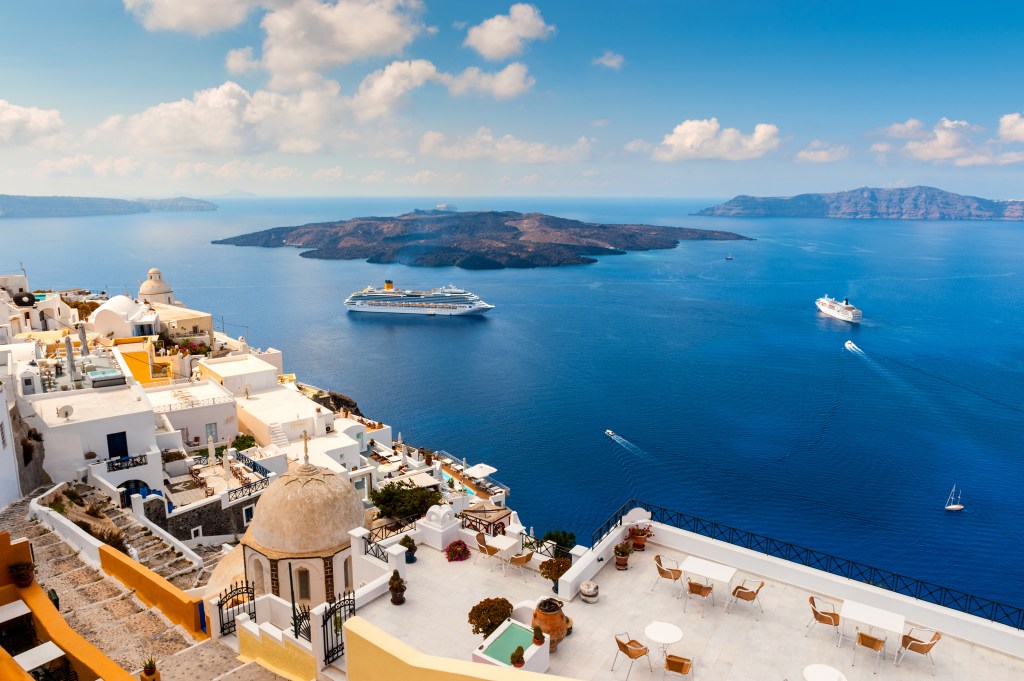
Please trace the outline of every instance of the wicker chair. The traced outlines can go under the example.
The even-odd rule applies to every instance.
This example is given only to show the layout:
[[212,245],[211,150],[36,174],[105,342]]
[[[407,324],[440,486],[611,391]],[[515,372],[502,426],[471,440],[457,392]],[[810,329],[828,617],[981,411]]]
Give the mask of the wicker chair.
[[[682,589],[681,578],[683,572],[675,567],[665,567],[662,563],[670,559],[664,559],[659,555],[655,555],[654,559],[657,568],[658,576],[652,585],[651,590],[663,579],[668,580],[673,583],[673,591],[681,593]],[[676,593],[677,598],[680,593]]]
[[[931,651],[934,646],[942,636],[940,632],[924,628],[916,628],[912,627],[909,633],[903,635],[901,641],[901,646],[895,656],[895,665],[898,666],[908,651],[910,651],[924,655],[932,662],[933,672],[934,675],[934,660],[931,655]],[[933,635],[930,640],[926,641],[913,637],[914,631],[929,632]]]
[[628,632],[615,635],[615,639],[618,649],[613,660],[611,671],[614,671],[619,653],[623,654],[630,659],[630,665],[625,678],[628,679],[633,663],[641,657],[646,657],[650,669],[653,671],[650,661],[649,649],[638,641],[630,638]]
[[530,551],[523,554],[519,554],[511,557],[506,564],[504,574],[506,575],[510,568],[518,568],[523,576],[524,582],[526,582],[526,577],[525,566],[529,564],[534,555],[534,551]]
[[669,654],[665,656],[665,664],[664,671],[670,673],[677,674],[683,676],[690,675],[695,679],[695,674],[693,664],[693,660],[675,655]]
[[703,619],[705,606],[708,598],[712,600],[714,606],[714,592],[712,584],[698,582],[688,578],[687,581],[687,597],[684,603],[684,611],[685,613],[688,602],[691,597],[697,597],[702,599],[701,616]]
[[812,611],[812,618],[806,626],[805,638],[809,633],[815,624],[824,624],[833,627],[835,635],[837,648],[839,647],[844,637],[840,625],[840,615],[836,612],[833,604],[827,601],[821,600],[813,596],[809,596],[809,601]]
[[850,666],[854,666],[857,651],[859,647],[866,647],[876,653],[876,659],[874,673],[877,674],[878,666],[880,661],[884,655],[884,651],[887,637],[879,638],[861,631],[857,631],[853,658]]
[[765,585],[764,581],[757,582],[755,587],[755,580],[749,579],[744,579],[741,585],[736,586],[732,592],[732,599],[729,605],[733,606],[739,601],[743,601],[752,604],[756,603],[763,614],[763,608],[758,597],[760,591]]
[[[478,532],[476,536],[478,551],[476,558],[474,558],[474,565],[481,555],[485,555],[488,559],[495,558],[499,552],[498,548],[487,545],[485,536],[482,532]],[[493,568],[493,562],[489,567],[490,572]]]

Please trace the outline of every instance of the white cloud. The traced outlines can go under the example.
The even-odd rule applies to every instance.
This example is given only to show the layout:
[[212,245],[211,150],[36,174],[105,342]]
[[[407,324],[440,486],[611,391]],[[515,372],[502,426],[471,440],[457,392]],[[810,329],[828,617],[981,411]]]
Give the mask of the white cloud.
[[422,170],[409,176],[399,177],[395,179],[395,183],[406,184],[415,184],[419,185],[428,184],[456,184],[462,182],[464,178],[463,172],[459,172],[452,174],[444,174],[429,170]]
[[470,67],[457,76],[445,75],[444,81],[451,93],[458,96],[473,92],[477,92],[489,95],[499,100],[514,98],[531,90],[536,80],[528,75],[528,69],[524,64],[516,62],[495,73],[482,72],[478,67]]
[[967,121],[953,120],[943,117],[934,126],[932,132],[921,139],[915,139],[907,142],[903,148],[905,153],[918,160],[938,162],[954,159],[969,155],[970,145],[966,133],[970,127]]
[[228,52],[225,61],[225,68],[229,73],[237,75],[248,73],[256,70],[260,68],[260,63],[253,59],[253,51],[251,47],[244,47],[246,48],[233,49]]
[[326,3],[315,0],[296,0],[288,5],[283,5],[265,15],[261,23],[267,35],[263,46],[264,64],[271,76],[270,86],[275,89],[295,89],[309,86],[318,82],[324,69],[342,66],[364,57],[398,54],[423,28],[420,18],[422,7],[420,0],[339,0],[335,3]]
[[583,161],[590,157],[591,140],[585,136],[578,139],[573,145],[560,147],[547,145],[543,143],[525,141],[508,134],[501,137],[495,137],[489,128],[481,127],[472,136],[460,137],[449,144],[443,133],[432,131],[425,133],[420,140],[420,153],[451,160],[469,160],[485,158],[501,163],[563,163]]
[[922,120],[911,118],[903,123],[894,123],[888,126],[885,130],[885,134],[889,137],[900,139],[922,139],[928,137],[928,132],[924,127]]
[[312,177],[315,180],[320,180],[339,181],[345,178],[342,166],[332,166],[334,167],[321,168],[313,172]]
[[625,151],[633,153],[647,153],[653,150],[654,145],[642,139],[635,139],[625,144],[624,149]]
[[523,3],[518,3],[511,6],[508,15],[497,15],[469,29],[464,45],[470,47],[487,59],[500,60],[521,54],[527,40],[545,39],[555,32],[555,27],[545,23],[539,10],[534,6]]
[[606,118],[604,119],[596,119],[591,122],[592,127],[598,128],[605,127],[611,124],[612,120]]
[[44,109],[33,107],[21,107],[0,98],[0,145],[28,145],[40,142],[61,132],[64,125],[59,111],[54,109]]
[[582,172],[583,177],[591,177],[596,176],[598,175],[597,171],[595,171],[591,169],[587,169]]
[[530,185],[534,184],[539,180],[541,176],[535,173],[526,175],[520,178],[518,182],[522,185]]
[[124,7],[150,31],[163,30],[183,31],[197,35],[202,35],[236,26],[242,22],[251,10],[266,3],[262,0],[124,0]]
[[625,61],[623,56],[607,49],[602,55],[593,59],[591,63],[594,65],[600,65],[615,70],[620,70],[622,67]]
[[818,140],[813,140],[807,147],[796,154],[796,159],[798,162],[819,163],[823,163],[839,161],[848,158],[851,151],[850,147],[845,145],[834,145]]
[[287,166],[272,166],[259,162],[253,162],[235,159],[218,165],[205,162],[187,163],[179,163],[172,174],[172,179],[207,178],[225,179],[234,180],[246,178],[259,179],[287,179],[298,175],[298,169]]
[[366,76],[360,85],[352,103],[357,117],[364,120],[380,117],[390,112],[404,94],[430,81],[438,78],[437,70],[431,62],[422,59],[411,61],[396,61]]
[[870,151],[874,153],[883,154],[890,152],[893,148],[891,144],[883,142],[879,142],[871,145]]
[[376,170],[363,177],[361,181],[368,184],[378,184],[383,182],[386,175],[385,171],[381,170]]
[[740,160],[757,158],[778,147],[780,142],[778,127],[772,124],[760,123],[756,125],[752,134],[745,135],[735,128],[721,128],[717,118],[698,120],[685,120],[676,126],[653,151],[652,158],[661,161],[673,161],[687,159],[707,159]]
[[1024,142],[1024,117],[1019,113],[1011,113],[1005,115],[1000,118],[999,127],[999,136],[1002,141],[1007,142]]
[[141,166],[138,160],[130,156],[96,158],[90,154],[78,154],[54,160],[45,159],[39,163],[37,169],[40,175],[49,177],[54,176],[85,176],[108,177],[125,177],[137,174]]
[[989,150],[982,151],[954,160],[955,165],[965,167],[983,165],[1003,165],[1014,164],[1024,162],[1024,152],[1009,152],[995,153]]

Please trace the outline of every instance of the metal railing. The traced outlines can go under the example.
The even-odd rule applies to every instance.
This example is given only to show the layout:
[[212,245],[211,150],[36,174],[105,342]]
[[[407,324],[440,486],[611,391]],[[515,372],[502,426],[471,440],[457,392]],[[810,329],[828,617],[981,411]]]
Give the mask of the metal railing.
[[107,472],[112,472],[124,470],[146,465],[148,461],[147,455],[144,454],[132,457],[107,460],[106,467]]
[[621,507],[592,534],[592,548],[622,524],[623,517],[634,508],[642,508],[651,513],[651,521],[656,522],[829,573],[1019,629],[1024,629],[1024,609],[950,588],[908,577],[904,575],[750,532],[632,499]]
[[144,390],[161,387],[188,384],[195,382],[192,378],[178,378],[174,379],[144,383],[139,386]]
[[487,521],[462,512],[456,516],[463,522],[460,527],[480,532],[491,536],[504,535],[506,525],[504,520],[492,521]]
[[254,482],[228,490],[228,502],[233,501],[247,497],[268,487],[270,482],[269,478],[263,478]]
[[255,462],[247,456],[241,453],[237,453],[235,456],[236,460],[246,466],[255,473],[259,474],[264,478],[268,478],[270,475],[270,471],[263,466]]
[[365,545],[364,554],[377,558],[386,564],[388,563],[388,557],[385,548],[378,543],[370,540],[368,536]]
[[156,406],[152,409],[156,413],[163,413],[173,411],[233,402],[235,401],[235,397],[220,396],[222,397],[207,398],[199,400],[190,400],[163,405]]
[[418,516],[411,515],[385,525],[380,526],[371,530],[367,540],[374,543],[383,541],[388,538],[415,528]]
[[562,557],[572,559],[572,555],[570,550],[555,543],[538,538],[524,531],[521,535],[521,548],[522,552],[531,551],[549,558],[557,558]]

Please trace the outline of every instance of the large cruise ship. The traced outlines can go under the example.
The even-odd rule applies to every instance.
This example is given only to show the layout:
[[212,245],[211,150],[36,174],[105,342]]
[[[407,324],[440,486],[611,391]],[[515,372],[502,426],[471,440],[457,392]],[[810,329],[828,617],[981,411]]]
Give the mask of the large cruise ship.
[[853,323],[860,323],[862,316],[862,311],[849,303],[848,298],[846,298],[841,302],[826,295],[816,300],[817,308],[822,312],[837,319]]
[[425,291],[419,291],[395,289],[392,280],[386,280],[383,290],[370,286],[349,296],[344,302],[349,311],[434,315],[480,315],[494,308],[474,294],[450,285]]

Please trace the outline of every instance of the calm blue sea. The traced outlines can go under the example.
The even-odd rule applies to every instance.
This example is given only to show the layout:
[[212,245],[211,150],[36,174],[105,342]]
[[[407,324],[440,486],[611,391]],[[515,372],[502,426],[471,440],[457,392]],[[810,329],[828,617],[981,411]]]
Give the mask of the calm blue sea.
[[[562,526],[588,544],[592,530],[630,497],[1018,605],[1024,605],[1020,566],[1024,556],[1024,467],[1021,456],[1024,379],[1024,226],[1019,223],[717,219],[688,216],[715,200],[451,199],[461,209],[534,210],[573,218],[729,229],[757,239],[749,242],[684,242],[675,250],[608,256],[593,266],[479,272],[301,259],[296,250],[212,246],[209,240],[264,228],[430,207],[441,199],[223,200],[220,212],[0,222],[0,270],[15,272],[21,259],[35,287],[81,286],[133,293],[149,267],[158,266],[186,304],[213,313],[229,332],[284,351],[286,366],[303,380],[353,396],[366,414],[394,425],[407,441],[495,465],[525,521],[539,531]],[[348,315],[340,303],[348,293],[386,278],[415,289],[455,282],[497,306],[486,318],[421,318]],[[865,312],[859,327],[823,318],[813,301],[825,293],[850,299]],[[954,482],[963,489],[964,512],[947,514],[942,507]],[[602,434],[610,427],[632,445],[624,448]],[[853,339],[863,354],[843,349]]]

